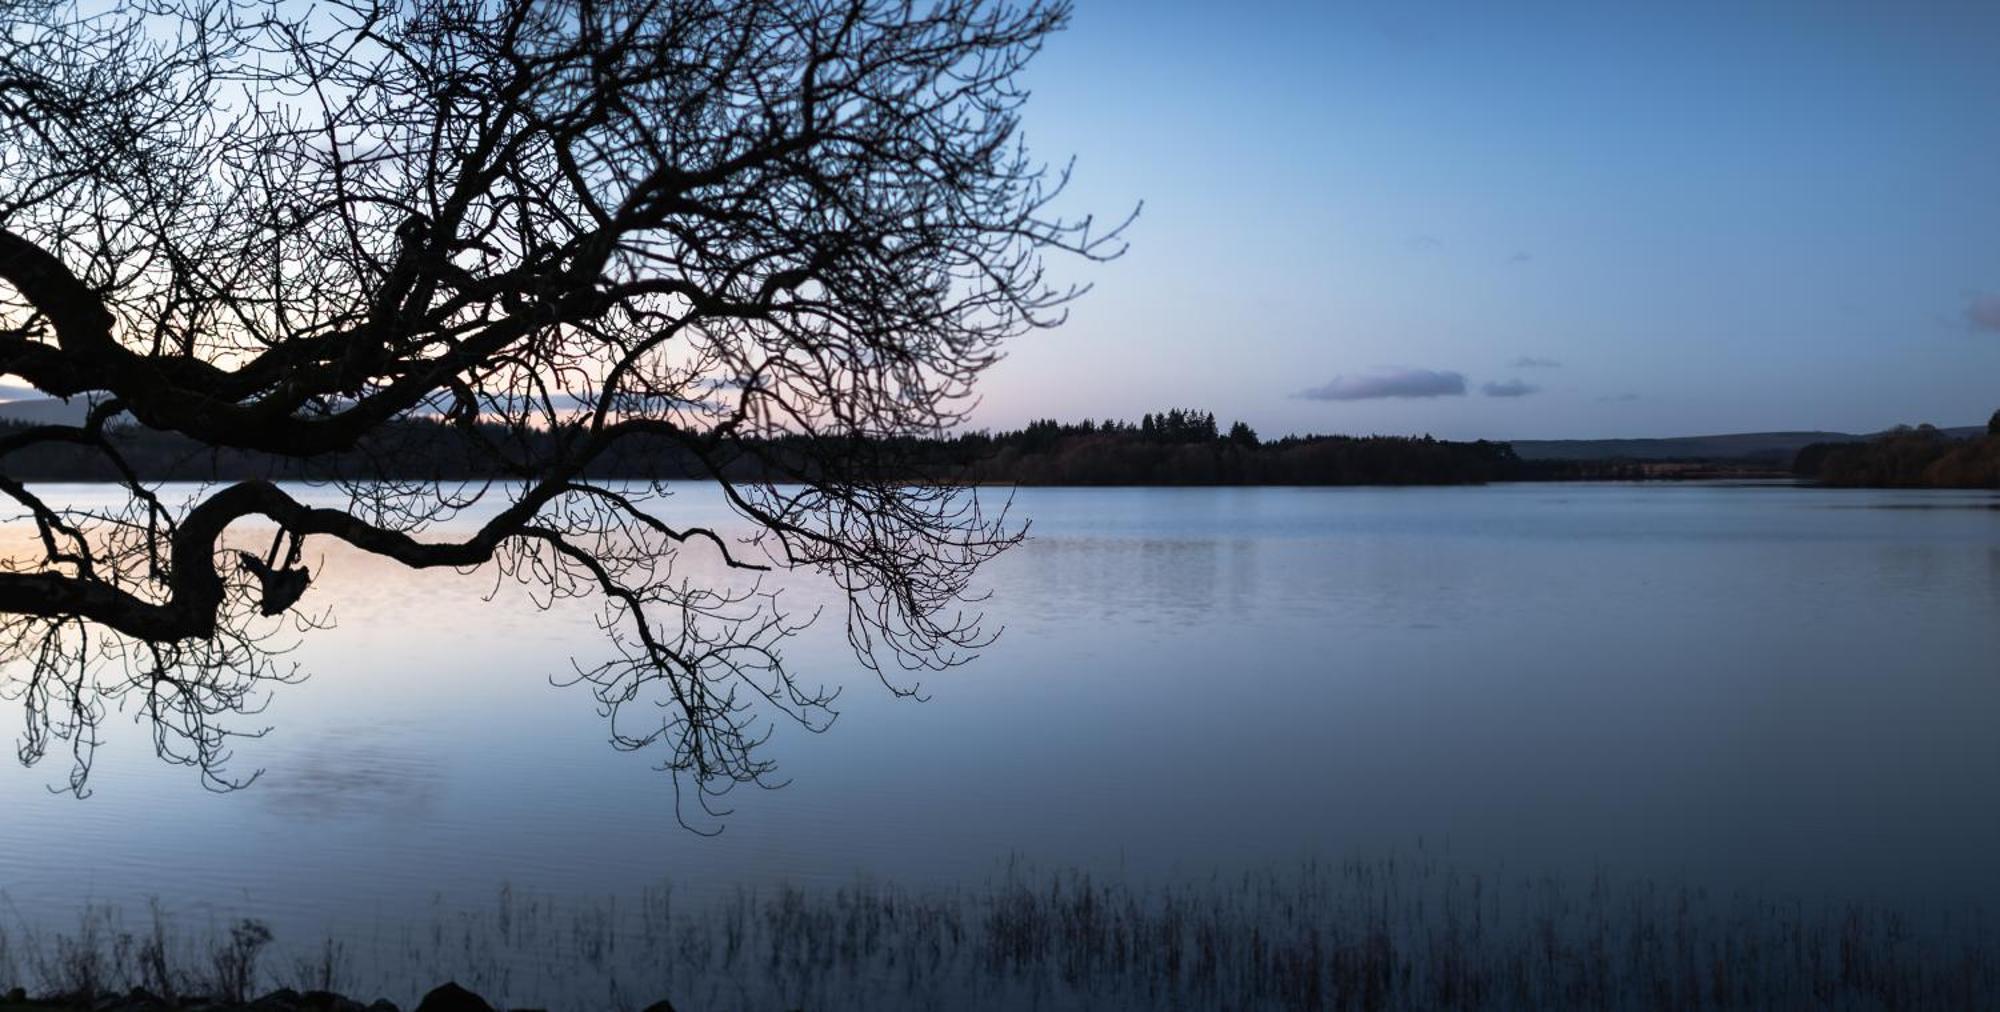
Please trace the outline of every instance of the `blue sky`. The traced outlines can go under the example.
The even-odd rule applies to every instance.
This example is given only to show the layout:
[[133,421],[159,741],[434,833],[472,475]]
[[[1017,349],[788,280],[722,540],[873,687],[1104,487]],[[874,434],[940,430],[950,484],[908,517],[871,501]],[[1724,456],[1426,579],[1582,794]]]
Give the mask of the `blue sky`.
[[1454,437],[1632,436],[1790,428],[1872,430],[1901,422],[1978,423],[2000,404],[2000,4],[1462,4],[1193,4],[1079,0],[1072,29],[1054,39],[1031,72],[1026,138],[1037,155],[1079,159],[1067,208],[1115,215],[1144,200],[1128,257],[1104,267],[1060,269],[1097,285],[1063,329],[1026,336],[986,379],[979,423],[1010,426],[1036,416],[1127,415],[1170,405],[1201,406],[1265,431],[1427,432]]

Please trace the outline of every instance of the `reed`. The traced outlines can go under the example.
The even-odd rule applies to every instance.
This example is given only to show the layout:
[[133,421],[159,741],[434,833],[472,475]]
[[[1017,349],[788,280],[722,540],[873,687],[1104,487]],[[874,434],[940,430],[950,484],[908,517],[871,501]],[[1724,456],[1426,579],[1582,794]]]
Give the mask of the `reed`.
[[1491,1010],[1570,1008],[1650,1010],[1983,1008],[2000,1006],[2000,965],[1986,916],[1971,909],[1922,917],[1878,906],[1714,895],[1697,888],[1638,880],[1483,875],[1423,853],[1382,859],[1316,862],[1151,886],[1010,862],[979,887],[921,892],[874,880],[832,890],[745,889],[702,903],[678,902],[669,884],[614,901],[572,904],[503,888],[487,910],[434,910],[426,921],[381,926],[367,937],[280,939],[254,919],[189,928],[153,905],[135,926],[115,906],[85,905],[73,930],[0,929],[0,977],[41,993],[103,993],[140,985],[161,993],[239,995],[272,985],[409,1001],[443,979],[455,979],[499,1004],[567,1009],[638,1009],[664,996],[689,1012],[792,1009],[988,1009]]

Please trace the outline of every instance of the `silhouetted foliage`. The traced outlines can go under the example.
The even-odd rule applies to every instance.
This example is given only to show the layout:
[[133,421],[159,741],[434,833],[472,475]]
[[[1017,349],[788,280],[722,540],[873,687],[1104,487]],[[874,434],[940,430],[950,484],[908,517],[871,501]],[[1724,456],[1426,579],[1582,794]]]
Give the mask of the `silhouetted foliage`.
[[1904,426],[1871,441],[1815,444],[1803,448],[1794,460],[1793,473],[1827,485],[1851,487],[1958,488],[2000,488],[2000,433],[1969,439],[1953,439],[1929,424],[1913,428]]
[[[19,427],[0,434],[0,489],[33,524],[0,571],[0,643],[9,694],[27,707],[26,762],[67,741],[80,794],[107,705],[131,705],[152,720],[160,753],[227,787],[225,717],[282,677],[264,643],[282,625],[263,613],[311,594],[301,543],[328,537],[412,567],[493,567],[555,598],[589,594],[604,602],[611,656],[579,667],[621,748],[659,747],[662,765],[709,791],[761,780],[771,768],[756,749],[774,712],[823,728],[831,697],[793,682],[777,646],[800,625],[773,598],[670,581],[676,552],[709,552],[737,569],[810,568],[846,592],[850,641],[870,669],[956,665],[989,637],[961,607],[973,570],[1018,540],[1019,528],[898,454],[908,437],[941,435],[959,422],[973,384],[1010,336],[1057,322],[1074,291],[1045,280],[1043,253],[1115,256],[1117,235],[1048,212],[1066,177],[1030,160],[1018,141],[1019,70],[1068,15],[1065,3],[861,0],[341,0],[310,6],[167,0],[72,7],[53,0],[0,0],[0,373],[96,406],[84,424]],[[674,521],[654,486],[604,485],[602,477],[712,480],[757,536],[747,546]],[[47,502],[27,480],[65,468],[121,482],[128,500],[112,509]],[[309,508],[264,476],[336,479],[355,508]],[[472,535],[434,542],[417,536],[486,498],[504,501]],[[228,480],[182,507],[154,493],[151,477]],[[266,552],[228,545],[230,525],[254,516],[281,530]]]
[[1238,485],[1467,484],[1521,477],[1521,463],[1505,443],[1451,442],[1425,437],[1290,436],[1274,441],[1260,441],[1248,425],[1236,421],[1226,437],[1218,434],[1212,413],[1179,409],[1143,415],[1138,427],[1111,421],[1061,424],[1051,420],[1038,421],[1018,432],[971,432],[932,449],[965,466],[969,480],[1037,485]]
[[[1504,443],[1439,441],[1428,437],[1293,436],[1265,443],[1239,421],[1226,437],[1207,433],[1213,416],[1188,411],[1175,428],[1158,425],[1173,414],[1150,415],[1155,430],[1112,419],[1068,423],[1039,419],[1014,432],[975,431],[943,437],[856,441],[862,456],[906,469],[912,478],[950,476],[954,481],[1037,485],[1188,484],[1454,484],[1547,476],[1548,467],[1520,462]],[[130,470],[147,481],[192,481],[393,479],[417,482],[503,477],[478,450],[482,442],[503,439],[543,450],[562,435],[559,431],[504,433],[496,428],[471,439],[460,424],[413,417],[384,425],[343,453],[304,457],[209,446],[182,435],[128,425],[107,427],[101,434]],[[735,481],[790,480],[815,466],[815,441],[786,435],[740,442],[735,453],[704,459],[664,435],[639,433],[622,440],[590,462],[583,475],[601,481],[710,477],[711,467]],[[104,453],[70,444],[42,443],[21,447],[8,460],[9,473],[23,480],[120,481],[120,472]],[[0,439],[29,427],[0,423]]]
[[1192,410],[1176,408],[1156,415],[1149,413],[1143,416],[1139,431],[1141,438],[1151,442],[1174,444],[1208,442],[1218,437],[1213,414]]

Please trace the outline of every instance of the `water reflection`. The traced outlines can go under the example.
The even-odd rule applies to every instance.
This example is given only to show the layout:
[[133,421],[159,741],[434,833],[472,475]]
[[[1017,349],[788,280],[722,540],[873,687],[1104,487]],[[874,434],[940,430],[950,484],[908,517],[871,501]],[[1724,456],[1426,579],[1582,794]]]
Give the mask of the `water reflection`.
[[1223,566],[1240,564],[1241,558],[1223,559],[1223,547],[1214,540],[1147,538],[1114,539],[1037,537],[1016,553],[1023,558],[1007,560],[1019,586],[1028,593],[1028,613],[1036,622],[1134,622],[1143,624],[1184,622],[1217,608],[1218,595],[1245,586],[1241,577],[1223,578]]
[[[694,839],[674,825],[671,785],[641,756],[613,751],[590,698],[547,679],[604,644],[589,605],[540,612],[521,589],[449,572],[412,573],[330,548],[307,604],[333,612],[334,628],[302,636],[294,658],[313,677],[272,694],[269,737],[241,744],[240,768],[268,771],[247,793],[211,798],[180,771],[151,762],[143,727],[111,721],[93,800],[49,797],[42,771],[0,775],[0,884],[26,919],[70,919],[82,892],[139,906],[156,893],[179,909],[225,901],[273,918],[285,938],[436,913],[431,903],[487,902],[499,886],[596,901],[672,878],[684,892],[721,893],[783,881],[841,885],[862,874],[945,888],[981,879],[1008,853],[1106,873],[1172,881],[1301,855],[1375,855],[1447,838],[1467,865],[1537,873],[1605,868],[1725,890],[1924,902],[1982,897],[2000,907],[2000,738],[1991,733],[2000,704],[2000,515],[1985,509],[1841,509],[1841,504],[1957,502],[1965,497],[1761,487],[1603,485],[1466,489],[1028,490],[1019,497],[1035,538],[983,574],[1003,639],[974,666],[925,682],[930,703],[895,702],[856,670],[835,622],[795,642],[790,659],[812,682],[847,683],[840,720],[826,736],[778,725],[770,745],[791,787],[740,796],[721,839]],[[726,508],[690,492],[676,500],[692,521],[726,524]],[[825,591],[800,581],[784,588],[804,608]],[[176,853],[177,875],[160,878],[160,847]],[[691,557],[682,570],[697,581],[719,576]]]
[[311,822],[369,817],[396,820],[426,819],[435,816],[444,780],[437,756],[422,749],[422,729],[406,725],[399,728],[353,726],[323,730],[297,729],[303,744],[287,753],[257,784],[253,796],[281,817]]

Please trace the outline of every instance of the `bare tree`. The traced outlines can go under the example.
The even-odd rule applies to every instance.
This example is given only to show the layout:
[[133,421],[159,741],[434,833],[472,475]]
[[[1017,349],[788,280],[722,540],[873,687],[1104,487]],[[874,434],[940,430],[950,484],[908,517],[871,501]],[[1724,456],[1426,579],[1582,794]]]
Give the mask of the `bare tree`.
[[[338,0],[292,15],[280,4],[133,0],[89,16],[50,0],[0,0],[0,374],[94,404],[84,425],[19,428],[0,437],[0,489],[32,524],[34,539],[7,547],[0,593],[8,692],[26,703],[25,762],[66,741],[79,794],[107,708],[129,705],[150,720],[160,752],[227,788],[230,729],[219,719],[254,707],[267,680],[291,677],[265,642],[311,590],[301,544],[328,537],[410,567],[494,567],[554,597],[594,595],[607,607],[611,660],[579,666],[622,748],[660,748],[665,766],[709,796],[771,772],[756,748],[779,713],[823,728],[830,697],[794,683],[776,647],[799,626],[765,594],[691,585],[671,575],[677,553],[707,551],[739,569],[810,568],[839,587],[856,655],[898,693],[915,689],[894,672],[956,665],[988,639],[965,604],[973,571],[1021,535],[967,489],[919,472],[896,448],[961,423],[976,379],[1013,335],[1057,322],[1077,290],[1044,279],[1043,255],[1116,256],[1120,232],[1048,211],[1068,175],[1031,160],[1018,139],[1019,71],[1067,15],[1066,4],[938,0]],[[211,484],[187,503],[168,501],[125,460],[106,426],[117,416],[221,450],[372,462],[340,477],[348,509],[312,508],[268,480]],[[757,533],[748,541],[677,522],[660,498],[667,474],[638,485],[600,480],[602,462],[638,440],[693,467]],[[49,502],[7,472],[4,456],[54,442],[103,456],[125,480],[119,509],[80,509]],[[418,481],[385,434],[416,421],[449,424],[493,481]],[[439,538],[436,526],[483,501],[500,505],[469,537]],[[245,517],[279,528],[267,550],[237,550],[227,531]]]

